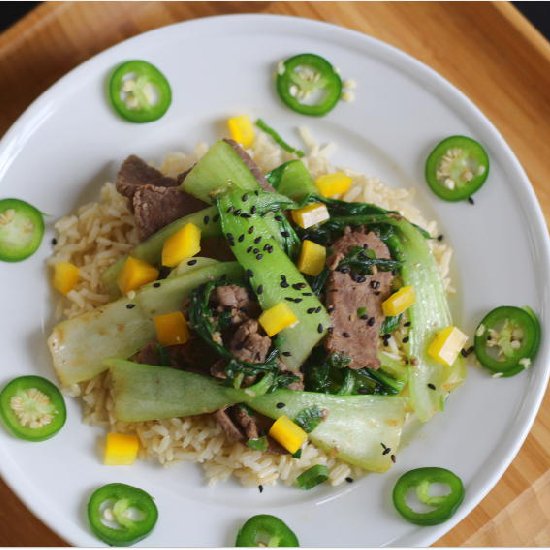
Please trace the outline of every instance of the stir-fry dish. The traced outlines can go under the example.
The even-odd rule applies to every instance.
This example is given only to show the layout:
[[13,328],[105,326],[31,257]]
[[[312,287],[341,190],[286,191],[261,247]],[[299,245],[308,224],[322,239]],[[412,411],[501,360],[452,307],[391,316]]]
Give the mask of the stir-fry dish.
[[[264,120],[240,115],[227,120],[228,137],[189,153],[169,153],[158,167],[133,154],[123,161],[114,182],[103,185],[99,201],[57,221],[51,265],[53,286],[63,297],[56,314],[61,318],[47,341],[63,394],[82,397],[86,422],[106,428],[102,461],[108,466],[131,465],[140,456],[166,464],[180,459],[200,463],[211,486],[234,475],[244,486],[257,486],[260,491],[278,481],[306,491],[323,484],[351,483],[367,472],[384,472],[397,462],[402,432],[409,419],[425,422],[444,409],[446,399],[466,378],[465,358],[472,354],[495,378],[512,376],[532,366],[541,338],[538,318],[530,307],[501,306],[488,313],[479,324],[472,344],[451,318],[446,296],[454,291],[448,272],[452,252],[434,222],[426,220],[413,204],[409,190],[392,188],[371,177],[330,164],[331,144],[320,147],[306,128],[299,129],[305,147],[295,148]],[[300,54],[277,64],[276,89],[283,104],[301,115],[322,116],[352,97],[353,82],[343,80],[331,63],[315,54]],[[53,437],[66,423],[65,401],[55,384],[38,376],[22,376],[11,381],[0,393],[0,417],[13,435],[33,442]],[[97,488],[89,498],[88,513],[91,531],[108,545],[127,546],[148,536],[159,513],[152,497],[142,489],[118,483]],[[439,143],[426,160],[425,179],[433,192],[446,201],[468,200],[488,179],[489,157],[481,144],[465,136],[450,136]],[[417,525],[432,525],[450,518],[464,499],[464,485],[456,474],[440,467],[423,467],[402,474],[392,496],[398,514]],[[132,60],[117,66],[109,81],[109,102],[126,122],[151,123],[167,114],[173,93],[164,73],[146,61]],[[0,261],[19,262],[35,253],[44,234],[43,214],[23,200],[0,200]],[[238,532],[235,546],[298,546],[298,537],[283,521],[269,514],[251,517]],[[433,484],[448,486],[446,495],[431,494]]]

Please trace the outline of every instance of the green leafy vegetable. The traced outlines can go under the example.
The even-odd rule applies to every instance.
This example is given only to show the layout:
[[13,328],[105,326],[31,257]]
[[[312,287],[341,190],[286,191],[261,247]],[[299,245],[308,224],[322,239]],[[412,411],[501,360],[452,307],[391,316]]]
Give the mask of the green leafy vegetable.
[[261,451],[266,451],[268,448],[268,441],[266,436],[263,436],[258,438],[250,439],[246,443],[248,447],[254,450]]
[[312,432],[319,424],[323,420],[324,416],[323,411],[316,406],[313,406],[302,410],[298,413],[294,419],[294,422],[299,425],[302,429],[308,433]]
[[385,317],[384,321],[382,322],[380,330],[380,334],[390,334],[394,332],[399,326],[402,320],[403,314],[400,314],[396,316],[391,316]]

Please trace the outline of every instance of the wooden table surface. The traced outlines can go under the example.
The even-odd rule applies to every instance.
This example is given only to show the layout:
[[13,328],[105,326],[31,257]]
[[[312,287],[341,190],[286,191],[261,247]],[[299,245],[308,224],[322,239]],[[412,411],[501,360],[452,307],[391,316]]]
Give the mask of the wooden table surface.
[[[108,47],[138,33],[180,21],[219,14],[252,12],[291,15],[326,21],[369,34],[394,45],[431,66],[470,97],[497,127],[519,158],[534,185],[548,222],[550,218],[550,45],[509,3],[458,3],[236,2],[142,2],[138,3],[124,2],[52,2],[38,7],[12,28],[0,35],[0,134],[4,133],[31,102],[61,76],[78,64]],[[522,449],[499,483],[472,513],[438,542],[438,546],[550,546],[550,393],[547,394],[535,424]],[[63,546],[65,542],[34,517],[8,488],[0,481],[0,546]]]

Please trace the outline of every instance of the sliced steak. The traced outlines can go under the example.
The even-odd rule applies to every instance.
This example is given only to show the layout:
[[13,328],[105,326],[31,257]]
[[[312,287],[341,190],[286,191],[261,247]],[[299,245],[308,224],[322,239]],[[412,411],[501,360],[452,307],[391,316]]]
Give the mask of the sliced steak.
[[[234,442],[239,441],[243,442],[246,440],[255,439],[265,436],[273,423],[273,420],[259,413],[250,411],[245,407],[241,405],[235,405],[217,411],[214,415],[217,421],[229,440]],[[267,436],[268,447],[267,452],[274,454],[288,454],[288,452],[275,440]]]
[[[373,233],[357,230],[352,231],[346,228],[346,232],[332,247],[332,254],[328,259],[327,264],[331,270],[326,289],[326,304],[331,317],[332,330],[325,340],[325,347],[330,352],[341,352],[351,359],[350,368],[357,369],[365,367],[378,368],[377,349],[379,330],[384,317],[381,305],[391,293],[391,283],[394,276],[389,272],[378,272],[366,277],[363,282],[356,282],[350,274],[336,271],[339,261],[354,247],[360,246],[374,250],[377,258],[390,258],[389,250],[383,242]],[[357,312],[358,308],[366,308],[366,314],[359,318]]]
[[178,187],[165,187],[150,185],[139,186],[133,195],[132,204],[139,238],[143,241],[160,229],[179,218],[202,209],[206,207],[205,203],[187,194]]
[[259,168],[249,155],[238,143],[231,139],[224,139],[225,142],[233,148],[233,149],[240,157],[247,166],[260,186],[267,191],[276,191],[267,181]]
[[269,336],[259,334],[259,325],[257,321],[253,319],[249,319],[241,324],[235,333],[230,343],[230,350],[235,358],[242,361],[254,363],[263,363],[271,346],[271,340]]
[[123,163],[117,177],[116,187],[119,193],[127,198],[130,210],[134,213],[139,237],[142,242],[158,230],[179,218],[202,209],[206,207],[205,203],[186,193],[180,187],[188,171],[180,175],[177,179],[166,177],[160,172],[135,155],[130,155]]
[[216,289],[216,299],[219,305],[224,307],[239,308],[237,309],[249,307],[250,299],[247,291],[245,288],[238,285],[230,284],[231,285],[218,286]]
[[220,409],[213,414],[218,424],[224,432],[228,440],[233,442],[242,441],[246,438],[245,437],[237,425],[233,421],[230,417],[228,413],[228,408]]
[[149,365],[160,365],[161,362],[157,343],[154,341],[147,343],[147,344],[131,358],[132,361],[140,364]]

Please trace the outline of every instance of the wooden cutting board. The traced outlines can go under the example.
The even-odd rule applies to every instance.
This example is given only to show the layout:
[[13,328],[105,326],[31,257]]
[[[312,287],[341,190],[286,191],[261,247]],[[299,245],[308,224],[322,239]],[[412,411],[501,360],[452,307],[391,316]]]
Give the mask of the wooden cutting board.
[[[37,96],[73,67],[106,48],[143,31],[194,18],[229,13],[271,13],[298,16],[325,21],[364,32],[394,45],[431,66],[470,97],[498,128],[517,155],[530,177],[548,220],[550,213],[550,45],[510,3],[469,3],[225,2],[138,2],[61,2],[41,5],[16,25],[0,36],[0,134],[4,132]],[[438,546],[550,546],[550,396],[548,392],[535,424],[521,451],[499,483],[472,513],[438,542]],[[61,546],[66,544],[31,514],[5,484],[0,483],[0,546]]]

